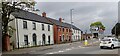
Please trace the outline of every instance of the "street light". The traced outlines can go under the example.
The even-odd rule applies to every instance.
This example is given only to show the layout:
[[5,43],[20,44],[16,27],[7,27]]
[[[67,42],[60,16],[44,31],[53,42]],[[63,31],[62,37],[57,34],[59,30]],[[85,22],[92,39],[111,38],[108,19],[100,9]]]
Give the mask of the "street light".
[[[70,26],[71,32],[72,32],[72,22],[73,24],[72,19],[72,11],[75,9],[70,9],[70,13],[71,23],[71,28]],[[71,35],[72,38],[73,32]],[[71,40],[71,42],[72,42],[72,41]]]

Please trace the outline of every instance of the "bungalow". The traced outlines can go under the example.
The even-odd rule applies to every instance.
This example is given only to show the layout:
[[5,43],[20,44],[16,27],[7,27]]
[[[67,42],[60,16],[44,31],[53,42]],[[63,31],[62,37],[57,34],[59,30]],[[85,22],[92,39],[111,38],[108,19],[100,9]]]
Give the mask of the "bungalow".
[[14,19],[13,21],[9,23],[9,26],[11,26],[16,29],[15,30],[13,33],[11,38],[10,39],[11,42],[9,43],[12,43],[16,49],[17,48],[25,47],[36,46],[43,45],[54,44],[53,28],[53,24],[44,17],[41,16],[27,11],[21,10],[20,10],[17,12],[12,13],[11,18],[15,18]]

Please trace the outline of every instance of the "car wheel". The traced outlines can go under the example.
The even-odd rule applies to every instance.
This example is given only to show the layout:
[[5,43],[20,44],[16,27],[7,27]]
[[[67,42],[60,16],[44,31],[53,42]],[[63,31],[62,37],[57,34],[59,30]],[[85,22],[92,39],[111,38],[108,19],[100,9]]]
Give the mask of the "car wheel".
[[114,49],[114,45],[111,45],[111,49]]
[[100,49],[103,49],[103,46],[100,46]]

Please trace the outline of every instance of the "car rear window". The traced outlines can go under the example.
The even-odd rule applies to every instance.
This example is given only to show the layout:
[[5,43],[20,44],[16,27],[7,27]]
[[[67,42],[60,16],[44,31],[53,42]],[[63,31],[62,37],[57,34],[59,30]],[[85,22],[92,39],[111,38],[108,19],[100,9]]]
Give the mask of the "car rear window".
[[102,39],[102,41],[111,41],[111,39]]

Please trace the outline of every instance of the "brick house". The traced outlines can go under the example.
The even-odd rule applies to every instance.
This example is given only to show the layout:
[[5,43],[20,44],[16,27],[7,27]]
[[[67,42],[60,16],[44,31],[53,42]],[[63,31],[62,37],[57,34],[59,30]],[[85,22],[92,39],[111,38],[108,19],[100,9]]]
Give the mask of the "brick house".
[[71,24],[63,22],[62,23],[62,18],[59,18],[59,20],[57,20],[50,18],[46,17],[46,14],[47,13],[43,12],[42,15],[43,16],[47,18],[49,21],[53,23],[54,33],[54,43],[57,44],[67,42],[76,41],[80,40],[81,36],[81,32],[82,32],[80,29],[73,25],[72,24],[72,28],[71,29]]

